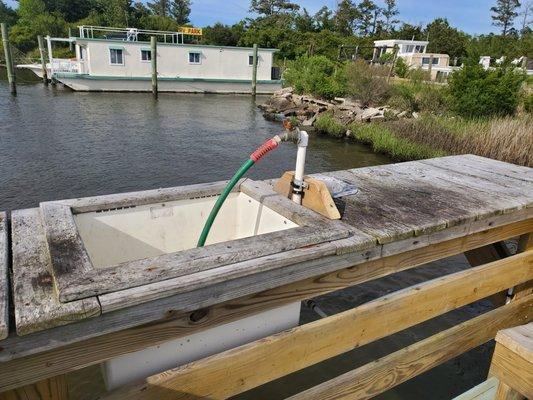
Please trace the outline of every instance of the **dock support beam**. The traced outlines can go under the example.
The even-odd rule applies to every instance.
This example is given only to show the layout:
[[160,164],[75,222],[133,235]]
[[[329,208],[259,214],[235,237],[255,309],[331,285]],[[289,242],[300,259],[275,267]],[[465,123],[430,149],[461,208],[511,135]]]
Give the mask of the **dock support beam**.
[[159,97],[158,96],[158,89],[157,66],[157,40],[155,36],[151,36],[151,56],[152,78],[152,93],[155,98]]
[[48,73],[46,65],[46,62],[44,54],[44,41],[42,36],[38,34],[38,43],[41,62],[42,71],[43,75],[43,82],[46,87],[48,84]]
[[252,95],[255,96],[257,92],[257,79],[258,59],[258,45],[254,43],[253,48],[253,61],[252,82]]
[[6,63],[7,75],[8,81],[10,86],[10,90],[13,95],[16,95],[16,78],[14,70],[11,50],[9,42],[8,35],[7,27],[5,23],[1,23],[0,25],[2,37],[4,51]]

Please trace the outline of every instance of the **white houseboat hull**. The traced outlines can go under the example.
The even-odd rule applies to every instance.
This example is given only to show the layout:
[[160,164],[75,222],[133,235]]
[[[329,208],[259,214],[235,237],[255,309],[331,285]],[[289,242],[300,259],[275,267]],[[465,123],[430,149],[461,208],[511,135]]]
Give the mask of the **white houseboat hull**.
[[[55,74],[54,77],[61,83],[75,91],[116,92],[150,92],[152,89],[151,82],[151,78],[147,77],[130,78],[116,77],[102,77],[85,75],[69,74]],[[251,81],[243,80],[205,79],[183,78],[160,78],[158,81],[158,92],[204,93],[241,94],[250,94],[252,90]],[[257,86],[257,94],[271,94],[283,87],[281,81],[258,81]]]

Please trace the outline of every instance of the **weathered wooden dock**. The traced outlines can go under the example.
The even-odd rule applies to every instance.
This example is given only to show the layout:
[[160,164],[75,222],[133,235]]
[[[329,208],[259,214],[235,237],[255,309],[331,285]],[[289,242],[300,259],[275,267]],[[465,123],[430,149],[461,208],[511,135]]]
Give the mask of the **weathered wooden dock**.
[[[64,374],[126,354],[291,303],[322,295],[464,252],[472,268],[404,289],[341,313],[208,357],[108,393],[106,399],[220,399],[232,396],[490,296],[497,307],[485,313],[292,397],[296,399],[368,399],[494,338],[499,330],[527,323],[533,316],[533,169],[468,155],[342,171],[322,174],[358,186],[358,193],[335,199],[343,218],[333,222],[274,193],[270,182],[244,181],[236,188],[296,224],[295,228],[275,232],[96,269],[84,248],[74,221],[75,214],[217,195],[222,183],[44,203],[38,208],[11,212],[9,231],[5,216],[0,215],[0,330],[0,339],[8,323],[7,306],[15,313],[8,337],[0,341],[0,397],[11,400],[22,393],[34,393],[36,398],[68,398]],[[503,241],[518,238],[517,252],[510,252]],[[12,269],[12,296],[8,297],[7,265]],[[7,257],[8,232],[10,232],[11,257]]]

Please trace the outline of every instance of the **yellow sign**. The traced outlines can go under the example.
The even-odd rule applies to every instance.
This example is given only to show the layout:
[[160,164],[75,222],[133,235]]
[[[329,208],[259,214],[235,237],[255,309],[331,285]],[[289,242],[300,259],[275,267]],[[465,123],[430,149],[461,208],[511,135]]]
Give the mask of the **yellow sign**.
[[202,36],[202,28],[188,27],[180,27],[178,32],[183,34],[186,35],[198,36]]

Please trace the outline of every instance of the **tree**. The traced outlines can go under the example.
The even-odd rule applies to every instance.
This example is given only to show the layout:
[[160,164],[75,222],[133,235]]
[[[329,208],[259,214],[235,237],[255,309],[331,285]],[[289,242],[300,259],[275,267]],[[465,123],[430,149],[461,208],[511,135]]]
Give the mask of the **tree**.
[[312,32],[316,31],[316,26],[315,19],[308,13],[307,9],[304,8],[302,12],[295,16],[294,21],[295,26],[297,31],[302,32]]
[[383,23],[383,27],[386,32],[391,32],[394,26],[400,22],[396,17],[399,13],[396,4],[396,0],[385,0],[385,6],[381,9],[381,13],[385,19]]
[[9,26],[13,25],[16,23],[17,19],[17,12],[15,11],[11,8],[6,5],[3,0],[0,0],[0,21],[4,22]]
[[225,25],[219,22],[211,26],[205,27],[203,30],[202,43],[204,44],[226,46],[237,46],[240,38],[244,31],[244,23],[239,23],[232,26]]
[[422,27],[413,25],[407,23],[403,23],[398,31],[397,31],[395,36],[399,39],[408,40],[415,39],[421,39],[422,37]]
[[343,0],[339,2],[334,18],[335,26],[336,31],[344,35],[349,35],[353,34],[355,25],[355,21],[359,18],[359,12],[358,10],[351,0]]
[[492,17],[493,21],[493,25],[497,26],[502,28],[502,35],[506,36],[513,24],[514,19],[518,16],[517,10],[520,6],[519,0],[497,0],[496,6],[491,7],[490,9],[493,13]]
[[429,39],[428,52],[448,54],[452,59],[466,56],[466,48],[468,37],[466,34],[450,26],[448,20],[444,18],[437,18],[426,26],[425,35]]
[[147,4],[148,8],[153,14],[158,16],[165,17],[169,15],[170,13],[170,0],[155,0],[152,2],[148,2]]
[[299,10],[300,6],[295,3],[292,3],[286,0],[252,0],[251,2],[250,11],[264,16],[269,16],[282,13],[291,13]]
[[173,0],[170,5],[170,16],[180,25],[185,25],[189,23],[191,19],[189,19],[191,11],[191,0]]
[[314,18],[316,22],[318,30],[334,30],[334,22],[332,17],[333,13],[327,6],[323,6],[314,16]]
[[105,22],[106,26],[121,27],[126,27],[130,24],[130,20],[132,17],[132,12],[133,8],[132,5],[131,0],[98,0],[100,11]]
[[528,1],[528,2],[524,4],[523,9],[520,13],[521,19],[521,27],[520,32],[522,35],[526,35],[527,33],[532,31],[531,30],[530,26],[533,22],[533,18],[532,20],[531,18],[533,14],[533,1]]
[[356,26],[359,31],[363,36],[367,36],[371,33],[375,33],[376,24],[379,13],[379,9],[375,3],[370,0],[364,0],[357,5],[358,15],[356,22]]
[[62,14],[67,22],[75,22],[87,17],[91,11],[96,9],[96,2],[93,0],[43,0],[47,11],[51,13],[56,12]]

